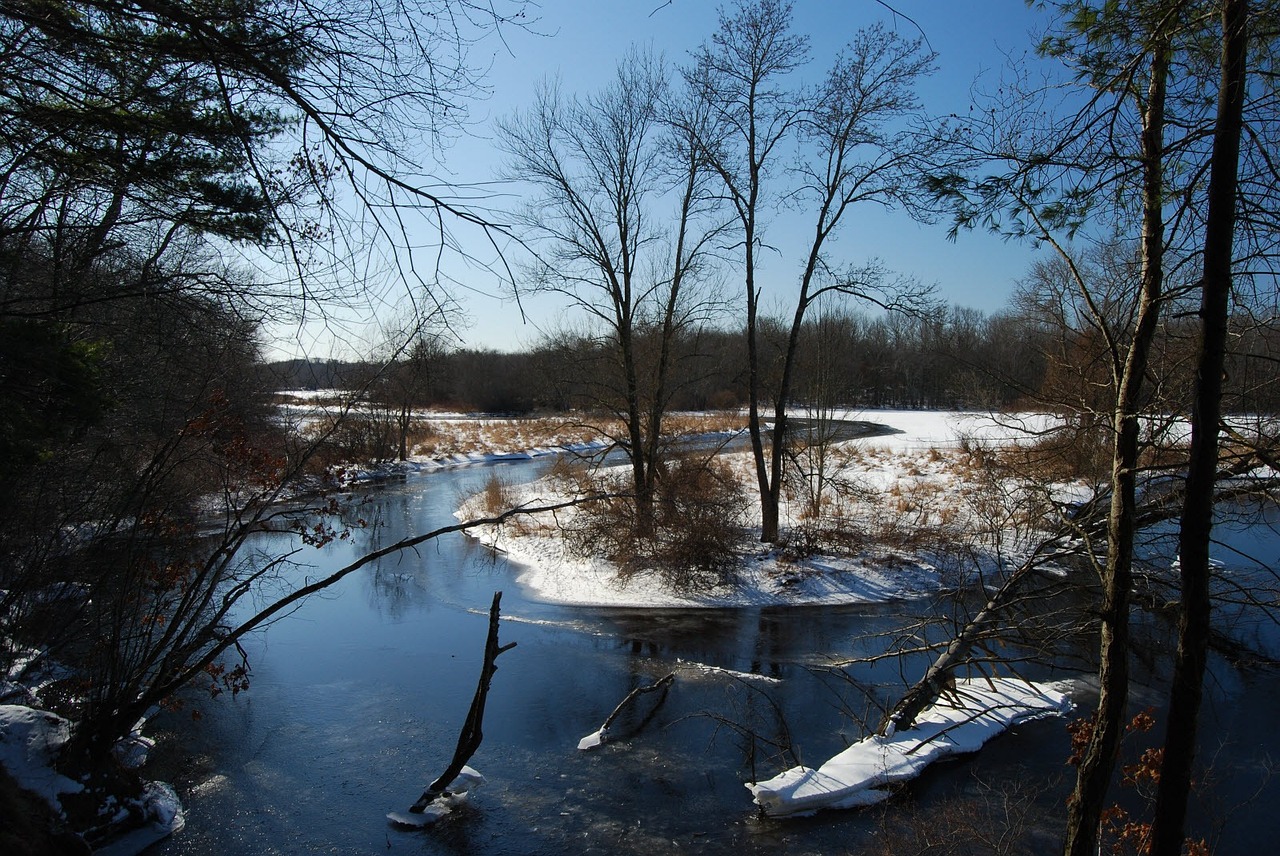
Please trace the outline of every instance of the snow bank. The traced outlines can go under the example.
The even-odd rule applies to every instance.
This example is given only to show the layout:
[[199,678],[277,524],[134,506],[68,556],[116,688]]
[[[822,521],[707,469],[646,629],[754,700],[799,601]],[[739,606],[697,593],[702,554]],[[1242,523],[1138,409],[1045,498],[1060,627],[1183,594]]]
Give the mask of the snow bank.
[[952,699],[942,700],[925,710],[914,727],[884,737],[872,735],[846,749],[815,770],[804,766],[792,768],[767,781],[747,785],[757,803],[772,817],[810,814],[823,808],[846,808],[876,804],[892,795],[885,786],[913,778],[932,762],[946,756],[976,752],[986,741],[1019,722],[1065,713],[1071,706],[1063,683],[1029,683],[1014,679],[960,679]]
[[[894,429],[895,433],[867,438],[857,442],[862,446],[897,451],[914,451],[931,448],[956,447],[964,437],[995,445],[1002,445],[1030,440],[1059,422],[1056,416],[1038,413],[994,413],[958,411],[851,410],[832,414],[834,418],[880,424]],[[804,410],[795,410],[795,416],[805,416]]]
[[[505,553],[520,570],[516,578],[529,598],[549,603],[602,607],[718,608],[879,603],[925,597],[954,582],[926,556],[873,548],[854,556],[810,556],[798,560],[760,549],[743,557],[731,583],[693,593],[671,591],[656,575],[640,574],[620,579],[617,568],[605,560],[570,555],[554,525],[570,522],[577,511],[567,508],[545,526],[476,528],[467,533],[487,546]],[[853,475],[859,486],[875,491],[928,487],[936,494],[960,494],[960,476],[934,449],[957,448],[966,436],[994,444],[1006,444],[1031,437],[1053,423],[1054,417],[1041,414],[988,414],[936,411],[851,411],[834,417],[882,424],[897,432],[846,442],[864,450]],[[563,500],[552,483],[538,482],[512,488],[512,501],[535,506]],[[461,519],[484,516],[483,498],[474,496],[456,514]],[[723,460],[740,468],[745,481],[752,478],[744,453],[729,453]],[[794,525],[798,507],[794,502],[783,502],[784,523]],[[873,513],[893,514],[878,504]],[[758,513],[758,506],[749,502],[748,514]]]
[[870,552],[855,558],[816,557],[790,562],[772,551],[743,559],[732,583],[694,593],[674,592],[655,575],[640,574],[624,579],[618,577],[616,566],[600,560],[583,560],[568,555],[558,537],[512,536],[498,527],[484,527],[467,533],[487,546],[501,551],[520,568],[515,581],[524,588],[526,597],[543,602],[582,606],[686,608],[716,608],[881,603],[927,596],[941,588],[942,573],[924,558],[895,553]]
[[[42,797],[58,815],[64,815],[59,795],[80,793],[85,789],[83,785],[57,772],[54,767],[57,756],[69,739],[71,722],[55,714],[23,705],[0,705],[0,762],[21,787]],[[180,800],[171,785],[160,782],[146,782],[141,796],[123,806],[113,803],[120,810],[113,823],[119,824],[131,816],[142,820],[141,825],[111,839],[108,844],[95,850],[99,856],[133,856],[166,837],[185,828],[185,817]],[[119,749],[121,761],[141,763],[153,742],[136,732]]]
[[185,813],[175,790],[167,782],[145,782],[144,791],[137,806],[145,820],[144,824],[113,839],[105,845],[94,850],[95,856],[136,856],[152,845],[185,828]]
[[81,784],[55,771],[53,764],[70,735],[70,722],[56,714],[20,705],[0,705],[0,761],[21,787],[39,795],[46,800],[54,811],[61,813],[62,807],[57,795],[79,793],[84,789]]

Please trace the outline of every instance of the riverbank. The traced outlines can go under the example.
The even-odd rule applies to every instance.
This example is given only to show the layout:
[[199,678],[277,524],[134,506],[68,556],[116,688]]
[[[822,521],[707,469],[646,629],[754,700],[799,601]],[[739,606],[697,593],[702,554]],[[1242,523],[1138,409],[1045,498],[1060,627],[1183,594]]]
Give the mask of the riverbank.
[[[834,605],[887,602],[930,596],[942,589],[960,586],[982,568],[1013,558],[1033,532],[990,531],[991,521],[981,519],[984,486],[976,471],[975,451],[1028,441],[1051,421],[1043,415],[992,415],[961,412],[870,411],[835,414],[832,418],[863,426],[858,438],[835,440],[825,452],[824,495],[817,503],[797,489],[785,495],[781,507],[782,530],[800,533],[807,541],[765,546],[759,542],[759,504],[750,499],[755,475],[747,451],[722,452],[719,456],[741,484],[745,517],[733,573],[719,584],[693,592],[674,590],[657,574],[626,574],[605,557],[575,551],[564,536],[581,512],[574,508],[517,520],[515,524],[474,528],[468,534],[524,568],[517,580],[535,600],[568,605],[649,608],[713,608]],[[571,498],[563,482],[553,477],[505,490],[502,504],[535,506],[559,503]],[[493,498],[482,494],[466,499],[455,516],[463,520],[484,517]],[[1052,486],[1062,500],[1088,498],[1087,485],[1066,483]],[[616,467],[599,478],[607,485],[611,476],[625,489],[625,468]],[[952,548],[963,541],[966,555],[957,557]],[[812,511],[816,503],[827,519],[816,519]],[[856,533],[856,540],[839,540],[846,533]],[[972,566],[977,541],[979,567]]]

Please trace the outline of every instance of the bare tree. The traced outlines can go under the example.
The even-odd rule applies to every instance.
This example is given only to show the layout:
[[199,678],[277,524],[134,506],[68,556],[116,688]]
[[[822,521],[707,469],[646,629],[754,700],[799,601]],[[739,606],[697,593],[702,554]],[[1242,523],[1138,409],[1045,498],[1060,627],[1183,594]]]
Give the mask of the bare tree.
[[366,397],[371,408],[386,414],[395,434],[394,443],[398,460],[405,461],[409,455],[409,439],[418,409],[431,403],[441,384],[439,377],[447,351],[448,320],[436,312],[424,317],[413,315],[400,323],[392,323],[386,327],[373,372],[366,387]]
[[701,143],[723,184],[724,195],[740,226],[746,306],[747,382],[749,428],[764,523],[765,541],[777,537],[776,507],[769,504],[773,489],[766,466],[761,416],[762,362],[758,337],[760,289],[756,282],[758,257],[763,245],[764,224],[761,215],[767,184],[767,174],[784,152],[780,149],[799,119],[801,107],[793,92],[783,85],[788,75],[808,61],[807,38],[790,33],[791,7],[779,0],[741,1],[731,13],[721,11],[718,31],[702,46],[684,75],[692,96],[708,106],[710,118]]
[[[918,308],[926,304],[929,290],[907,280],[894,282],[876,263],[850,267],[831,262],[826,248],[850,208],[869,203],[917,211],[924,196],[920,177],[941,147],[940,133],[925,121],[913,87],[933,69],[934,57],[921,46],[877,25],[857,33],[832,65],[822,85],[810,94],[782,87],[783,79],[809,59],[805,39],[790,34],[791,7],[777,2],[741,3],[733,16],[722,15],[719,32],[701,50],[685,76],[695,97],[707,103],[714,119],[703,141],[740,225],[745,268],[749,422],[762,514],[762,541],[773,542],[779,538],[779,510],[786,443],[787,418],[803,321],[812,304],[826,295],[842,295],[888,308]],[[776,385],[766,382],[761,357],[757,257],[764,229],[759,217],[761,196],[778,159],[791,144],[795,146],[794,186],[775,181],[789,203],[812,218],[813,230],[799,282],[799,294],[782,349]],[[766,398],[772,411],[771,448],[765,455],[761,407]]]
[[[1130,594],[1133,582],[1135,535],[1142,529],[1146,503],[1168,510],[1167,496],[1144,486],[1143,419],[1152,406],[1147,386],[1161,334],[1160,315],[1180,294],[1198,254],[1202,175],[1211,158],[1206,136],[1205,92],[1209,88],[1203,51],[1209,5],[1189,2],[1136,2],[1097,6],[1087,3],[1060,3],[1061,31],[1045,39],[1042,50],[1069,63],[1078,82],[1088,85],[1083,107],[1072,105],[1061,125],[1045,124],[1053,104],[1027,109],[1021,90],[1003,105],[998,151],[1017,167],[1003,176],[991,176],[976,185],[977,206],[962,210],[958,223],[965,226],[977,218],[1009,234],[1031,236],[1051,247],[1075,297],[1069,302],[1088,332],[1087,350],[1097,356],[1094,389],[1106,390],[1105,400],[1083,395],[1076,408],[1098,414],[1097,426],[1110,438],[1110,477],[1094,504],[1108,504],[1105,561],[1095,564],[1102,584],[1100,700],[1069,810],[1066,850],[1070,853],[1093,853],[1127,713]],[[1097,229],[1100,223],[1135,242],[1137,263],[1132,279],[1095,280],[1077,247],[1092,240],[1110,240]],[[1204,502],[1214,503],[1211,486],[1202,491]]]
[[[596,95],[566,100],[552,85],[545,88],[534,107],[499,124],[500,137],[511,158],[510,177],[533,184],[540,194],[523,218],[536,251],[530,269],[533,288],[565,295],[589,320],[589,335],[600,337],[601,351],[617,369],[604,376],[612,394],[598,398],[624,425],[618,444],[628,455],[639,533],[649,530],[662,438],[662,422],[672,385],[672,348],[677,334],[705,315],[706,253],[716,232],[714,224],[704,226],[705,164],[685,125],[668,121],[668,85],[661,61],[634,51],[619,63],[616,80]],[[660,213],[669,202],[676,207],[668,228]]]
[[[251,556],[239,552],[255,532],[285,519],[278,503],[303,481],[314,446],[278,435],[252,386],[259,320],[314,313],[328,300],[360,298],[384,283],[414,281],[458,245],[453,229],[495,228],[464,190],[433,177],[430,166],[482,86],[465,53],[475,39],[523,18],[523,6],[450,0],[282,2],[275,0],[76,0],[32,3],[7,0],[0,9],[0,326],[47,344],[36,373],[79,366],[83,385],[37,401],[10,383],[12,365],[0,366],[0,405],[42,417],[70,404],[86,411],[65,433],[25,429],[12,439],[35,452],[7,477],[22,486],[22,501],[5,503],[5,527],[38,508],[54,511],[0,547],[0,584],[51,582],[89,588],[90,598],[56,651],[84,669],[87,689],[68,701],[78,719],[67,766],[102,768],[111,746],[145,711],[236,648],[239,631],[227,623],[237,602],[283,595],[260,614],[265,621],[298,601],[276,586],[289,555]],[[357,523],[324,500],[305,537],[320,542]],[[221,675],[233,689],[244,674],[232,666]],[[6,621],[22,598],[16,595],[0,603]],[[428,307],[446,302],[439,290],[426,289]],[[70,476],[71,463],[83,465],[78,484]],[[250,262],[257,277],[228,260]]]
[[1249,3],[1245,0],[1225,0],[1222,4],[1221,71],[1208,192],[1200,314],[1203,330],[1196,374],[1196,391],[1191,418],[1192,435],[1186,490],[1179,531],[1179,563],[1182,599],[1178,647],[1151,839],[1151,853],[1172,856],[1182,853],[1187,802],[1190,794],[1195,743],[1210,634],[1210,546],[1215,504],[1214,497],[1220,463],[1219,440],[1231,294],[1237,189],[1247,78]]
[[[389,257],[400,280],[419,278],[445,252],[461,251],[453,230],[494,227],[463,190],[425,169],[465,120],[467,104],[483,90],[482,77],[466,58],[469,46],[495,29],[528,22],[523,3],[478,4],[463,0],[336,0],[303,4],[265,0],[207,3],[198,8],[170,0],[77,0],[73,3],[35,4],[15,0],[0,5],[0,40],[6,60],[5,113],[0,132],[5,179],[0,200],[0,234],[21,242],[39,241],[69,217],[76,228],[49,251],[79,265],[122,242],[155,258],[183,232],[206,235],[230,255],[240,252],[259,263],[263,254],[294,274],[280,290],[267,281],[228,283],[259,309],[267,302],[276,312],[321,310],[328,299],[357,297],[377,281],[367,273]],[[11,313],[49,312],[44,294],[6,295],[0,307]]]
[[[778,538],[779,511],[792,384],[805,317],[813,304],[825,297],[840,296],[864,301],[888,310],[918,311],[927,307],[931,290],[906,279],[893,282],[877,264],[838,270],[826,259],[826,246],[846,213],[856,205],[870,203],[915,209],[925,193],[918,176],[926,171],[941,147],[940,135],[923,120],[913,86],[933,69],[934,56],[922,50],[922,42],[906,40],[878,25],[858,32],[828,72],[828,76],[797,121],[802,148],[796,170],[801,182],[790,198],[803,208],[815,210],[813,235],[799,284],[799,293],[786,342],[778,386],[772,391],[773,419],[771,451],[767,474],[759,480],[768,484],[767,496],[762,498],[763,520],[762,540],[773,542]],[[765,462],[757,455],[758,472]]]

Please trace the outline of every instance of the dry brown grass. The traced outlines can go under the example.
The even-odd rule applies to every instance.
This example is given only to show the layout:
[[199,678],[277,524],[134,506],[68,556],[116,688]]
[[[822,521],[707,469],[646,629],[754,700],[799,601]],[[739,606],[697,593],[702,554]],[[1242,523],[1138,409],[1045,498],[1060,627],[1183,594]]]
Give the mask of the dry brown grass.
[[664,423],[665,432],[674,436],[683,436],[712,433],[729,432],[744,430],[747,426],[746,414],[735,411],[718,411],[703,413],[680,413],[668,415]]
[[[408,444],[413,455],[436,458],[493,451],[513,451],[587,443],[623,434],[623,425],[618,420],[601,416],[566,415],[562,416],[498,419],[433,419],[416,422]],[[724,412],[669,415],[664,422],[664,433],[676,437],[741,430],[745,425],[745,417],[735,411]]]
[[496,474],[491,474],[485,485],[484,498],[484,509],[489,516],[496,516],[511,508],[516,503],[508,485]]

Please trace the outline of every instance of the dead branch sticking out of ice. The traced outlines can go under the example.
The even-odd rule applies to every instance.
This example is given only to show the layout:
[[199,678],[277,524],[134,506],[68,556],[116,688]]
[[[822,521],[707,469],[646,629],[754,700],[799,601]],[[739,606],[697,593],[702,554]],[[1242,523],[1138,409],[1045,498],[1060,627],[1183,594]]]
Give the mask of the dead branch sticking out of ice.
[[644,720],[648,719],[665,700],[676,675],[673,671],[651,685],[636,687],[630,691],[607,718],[598,730],[580,740],[577,748],[582,751],[593,749],[608,741],[611,727],[620,714],[630,705],[634,703],[643,695],[655,692],[660,692],[658,699],[654,702]]
[[930,706],[917,718],[915,726],[886,736],[872,735],[846,749],[816,769],[800,766],[787,770],[768,781],[746,785],[766,814],[777,817],[807,814],[826,808],[847,808],[876,804],[892,795],[886,786],[913,778],[932,762],[945,756],[975,752],[988,740],[1017,723],[1066,712],[1072,706],[1060,683],[1031,683],[1009,678],[957,680],[954,693]]
[[423,793],[407,812],[389,812],[387,818],[397,824],[416,827],[425,826],[446,815],[457,805],[465,801],[471,791],[483,783],[484,777],[466,764],[481,745],[483,737],[483,718],[487,697],[493,676],[497,669],[496,661],[499,655],[516,646],[515,641],[502,646],[499,641],[500,604],[502,592],[495,592],[489,613],[488,631],[482,668],[473,700],[462,728],[454,754],[446,769]]

